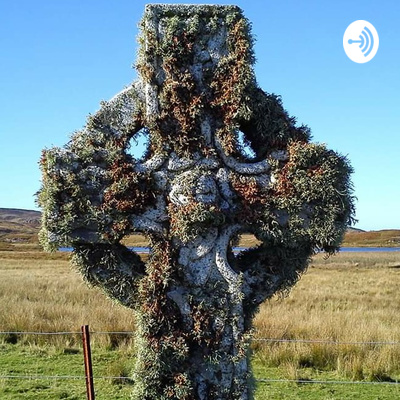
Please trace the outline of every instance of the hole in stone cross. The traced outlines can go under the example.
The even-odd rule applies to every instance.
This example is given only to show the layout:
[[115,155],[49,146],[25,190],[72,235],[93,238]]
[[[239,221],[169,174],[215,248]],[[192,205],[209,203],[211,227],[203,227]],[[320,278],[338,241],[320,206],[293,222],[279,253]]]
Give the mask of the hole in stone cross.
[[246,139],[245,133],[239,130],[237,132],[238,145],[239,144],[241,154],[248,160],[252,160],[256,158],[256,154],[252,148],[250,144]]
[[124,237],[121,242],[124,245],[129,249],[137,253],[144,262],[148,261],[150,249],[149,241],[144,235],[138,234],[133,234]]
[[254,248],[261,244],[261,240],[260,242],[253,234],[246,232],[241,234],[237,237],[238,238],[233,239],[231,245],[235,255],[236,255],[245,250],[249,249]]
[[150,136],[148,128],[144,127],[139,130],[138,132],[133,135],[129,142],[127,149],[127,154],[130,154],[135,160],[143,161],[147,155],[149,151]]

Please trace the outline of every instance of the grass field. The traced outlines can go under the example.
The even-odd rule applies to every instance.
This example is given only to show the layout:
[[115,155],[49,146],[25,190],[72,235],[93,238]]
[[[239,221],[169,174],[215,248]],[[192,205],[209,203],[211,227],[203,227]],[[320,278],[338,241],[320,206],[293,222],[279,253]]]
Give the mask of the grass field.
[[[334,385],[283,383],[259,383],[255,399],[374,399],[387,400],[400,397],[400,387],[388,384],[400,378],[400,345],[354,344],[354,342],[400,342],[400,253],[342,253],[325,260],[320,256],[315,257],[309,269],[288,297],[273,299],[262,306],[255,323],[255,336],[259,338],[331,340],[348,343],[338,345],[315,343],[274,343],[254,342],[253,368],[257,378],[301,380],[341,380],[389,383],[382,385]],[[83,324],[89,324],[93,331],[133,331],[135,323],[131,312],[111,302],[101,292],[86,287],[79,275],[70,268],[67,254],[45,254],[37,251],[33,243],[12,248],[19,251],[0,251],[0,331],[78,331]],[[32,336],[0,335],[0,375],[83,375],[80,339],[78,335],[56,336]],[[22,380],[0,379],[0,399],[81,399],[85,397],[84,380]],[[97,334],[92,336],[95,376],[129,376],[135,346],[126,336]],[[97,379],[98,399],[128,399],[131,388],[129,379],[122,383],[111,379]]]
[[[85,382],[83,378],[82,352],[79,346],[43,346],[20,344],[0,344],[0,357],[1,361],[0,374],[27,375],[41,375],[78,376],[80,379],[27,379],[23,380],[9,379],[0,379],[0,398],[8,400],[51,400],[58,399],[81,400],[85,399]],[[259,382],[254,400],[361,400],[393,400],[400,397],[400,387],[395,385],[325,384],[273,382],[267,383]],[[94,346],[92,353],[94,368],[96,400],[128,400],[132,389],[132,382],[129,378],[130,374],[129,369],[135,352],[129,347],[124,347],[112,350]],[[281,379],[288,379],[287,375],[284,370],[266,366],[257,361],[253,361],[253,367],[256,378]],[[329,380],[338,380],[338,375],[332,372],[318,371],[313,371],[314,379]],[[113,378],[114,376],[127,377],[122,380]]]

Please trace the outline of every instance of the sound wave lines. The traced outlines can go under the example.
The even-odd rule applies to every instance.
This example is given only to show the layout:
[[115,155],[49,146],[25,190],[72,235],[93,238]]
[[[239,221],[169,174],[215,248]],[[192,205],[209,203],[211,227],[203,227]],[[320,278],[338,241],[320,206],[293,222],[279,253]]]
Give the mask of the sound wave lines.
[[377,53],[379,46],[379,42],[380,42],[378,33],[375,27],[369,22],[365,20],[358,20],[351,23],[347,28],[343,36],[343,47],[346,54],[351,61],[361,64],[371,61]]
[[349,44],[358,43],[360,43],[359,48],[360,46],[360,48],[366,58],[371,52],[374,46],[374,39],[373,35],[370,30],[366,25],[359,36],[360,40],[356,40],[350,39],[348,41]]

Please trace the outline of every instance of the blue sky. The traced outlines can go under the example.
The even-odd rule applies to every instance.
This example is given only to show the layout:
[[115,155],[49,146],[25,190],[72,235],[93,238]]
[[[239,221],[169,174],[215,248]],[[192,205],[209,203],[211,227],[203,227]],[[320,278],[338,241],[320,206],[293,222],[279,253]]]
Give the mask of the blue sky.
[[[314,141],[326,143],[329,147],[348,156],[355,170],[353,178],[357,200],[357,227],[368,230],[400,228],[400,32],[400,2],[395,0],[355,1],[236,0],[217,3],[239,5],[253,24],[257,62],[255,69],[259,85],[266,91],[281,95],[286,109],[302,123],[308,124],[312,131]],[[2,1],[0,10],[0,207],[35,209],[34,193],[40,188],[39,158],[42,148],[65,145],[72,133],[83,126],[87,115],[96,111],[101,100],[107,100],[136,78],[136,72],[131,67],[136,59],[138,24],[147,2],[138,0],[75,0],[61,1],[39,0]],[[367,64],[357,64],[348,59],[343,49],[343,35],[349,23],[360,19],[367,20],[377,28],[380,41],[378,54]],[[176,0],[168,3],[182,3]]]

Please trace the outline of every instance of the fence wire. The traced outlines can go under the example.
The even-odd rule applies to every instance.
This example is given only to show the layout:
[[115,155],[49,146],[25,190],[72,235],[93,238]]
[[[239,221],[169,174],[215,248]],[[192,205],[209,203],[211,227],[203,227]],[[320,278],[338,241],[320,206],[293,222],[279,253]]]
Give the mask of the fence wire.
[[[317,339],[289,339],[267,338],[254,338],[251,340],[255,342],[274,343],[292,343],[315,344],[338,345],[363,345],[367,346],[400,345],[400,342],[394,341],[368,341],[364,342],[358,341],[341,341]],[[347,381],[331,380],[299,379],[279,379],[257,378],[254,380],[259,383],[305,384],[306,385],[314,384],[333,385],[400,385],[400,381]],[[12,375],[0,374],[0,380],[84,380],[87,378],[83,375],[18,375],[20,374]],[[27,335],[49,336],[53,335],[57,336],[68,335],[82,335],[81,331],[45,332],[27,331],[0,331],[0,335]],[[90,335],[123,335],[132,336],[136,333],[132,331],[90,331]],[[97,376],[93,375],[93,380],[117,380],[126,381],[131,378],[124,376]]]
[[256,382],[265,383],[282,383],[305,384],[321,384],[344,385],[400,385],[400,382],[396,381],[391,382],[391,381],[352,381],[322,380],[304,380],[300,379],[296,380],[286,379],[265,379],[261,378],[256,380],[255,378]]
[[361,342],[359,341],[340,341],[330,340],[308,339],[285,339],[263,338],[254,338],[253,341],[274,343],[297,343],[316,344],[339,345],[363,345],[367,346],[382,345],[400,345],[400,342],[372,341]]
[[[400,381],[349,381],[327,380],[315,380],[311,379],[307,380],[299,379],[279,379],[257,378],[254,380],[259,383],[263,383],[304,384],[310,385],[313,384],[336,385],[391,385],[393,386],[400,385]],[[0,380],[82,380],[86,380],[85,376],[75,375],[0,375]],[[94,380],[116,380],[127,381],[131,379],[128,377],[112,376],[93,376]]]
[[[256,337],[251,340],[254,342],[277,343],[292,343],[315,344],[338,345],[363,345],[367,346],[382,345],[400,345],[400,342],[396,341],[341,341],[322,339],[293,339],[271,338],[258,338]],[[81,331],[50,332],[19,331],[0,331],[0,335],[61,335],[82,335]],[[136,332],[132,331],[90,331],[90,335],[121,335],[134,336]]]

